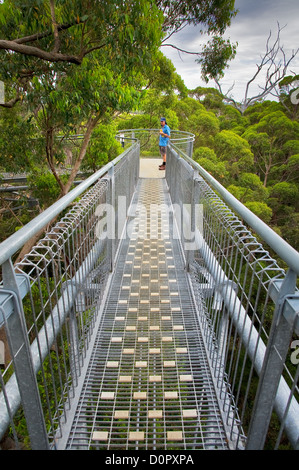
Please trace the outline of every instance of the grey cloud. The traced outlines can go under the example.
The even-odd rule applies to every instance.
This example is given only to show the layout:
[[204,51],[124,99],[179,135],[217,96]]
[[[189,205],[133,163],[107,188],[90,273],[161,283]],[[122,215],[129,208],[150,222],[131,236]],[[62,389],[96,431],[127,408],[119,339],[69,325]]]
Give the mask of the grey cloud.
[[[273,41],[276,37],[277,29],[277,21],[284,28],[281,34],[281,42],[287,55],[299,47],[299,30],[298,26],[299,10],[299,0],[236,0],[235,7],[240,11],[232,21],[231,27],[227,29],[225,37],[230,38],[232,42],[238,42],[237,54],[235,59],[231,62],[222,82],[225,90],[235,82],[233,93],[236,99],[241,100],[243,96],[246,83],[256,70],[256,64],[265,51],[267,39],[271,29]],[[162,52],[172,60],[177,71],[182,77],[189,89],[207,85],[201,80],[200,66],[195,62],[195,57],[183,53],[179,54],[174,49],[163,47]],[[180,48],[194,52],[199,51],[209,37],[199,35],[199,29],[190,26],[171,38],[173,43]],[[299,54],[290,69],[299,74]],[[256,84],[253,94],[258,89]],[[212,82],[207,86],[215,86]]]

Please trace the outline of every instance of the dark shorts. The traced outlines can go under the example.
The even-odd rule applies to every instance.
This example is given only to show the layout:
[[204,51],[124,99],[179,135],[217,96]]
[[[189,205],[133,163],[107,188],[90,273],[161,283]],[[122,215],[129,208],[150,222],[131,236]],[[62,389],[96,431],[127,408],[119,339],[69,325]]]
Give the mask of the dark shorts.
[[159,148],[161,156],[165,155],[167,151],[167,147],[165,146],[159,146]]

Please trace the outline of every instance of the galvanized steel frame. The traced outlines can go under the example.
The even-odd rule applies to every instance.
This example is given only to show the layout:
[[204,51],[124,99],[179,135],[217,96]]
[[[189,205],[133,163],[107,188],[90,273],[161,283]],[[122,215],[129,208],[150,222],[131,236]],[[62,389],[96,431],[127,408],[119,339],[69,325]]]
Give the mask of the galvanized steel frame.
[[[294,448],[298,448],[299,424],[299,407],[295,396],[298,397],[298,371],[291,380],[287,371],[288,381],[293,380],[291,390],[282,375],[285,368],[285,361],[289,348],[291,338],[298,336],[299,328],[299,298],[296,281],[299,270],[299,254],[265,224],[238,201],[207,172],[175,145],[171,145],[168,150],[166,174],[173,202],[190,205],[191,209],[183,212],[187,224],[195,225],[192,221],[195,204],[199,201],[204,202],[206,193],[211,202],[209,206],[223,221],[225,229],[215,229],[220,233],[213,235],[218,247],[213,248],[206,236],[208,224],[213,223],[205,218],[204,228],[192,230],[197,249],[191,252],[186,251],[186,267],[192,271],[192,262],[196,251],[201,260],[199,265],[193,262],[193,268],[202,274],[198,275],[191,273],[199,302],[214,296],[217,291],[218,302],[224,303],[245,347],[246,353],[251,359],[255,369],[260,377],[254,411],[248,433],[247,449],[263,449],[274,406],[282,424],[279,437],[280,439],[284,428]],[[261,319],[257,330],[254,324],[256,319],[250,317],[243,306],[246,293],[233,282],[238,280],[223,270],[224,263],[217,255],[217,251],[225,249],[228,230],[232,230],[234,234],[233,243],[243,245],[248,252],[248,262],[250,257],[257,258],[252,268],[261,270],[259,289],[264,289],[267,295],[276,305],[270,337],[266,333]],[[219,384],[223,386],[222,381],[225,374],[225,365],[227,358],[227,342],[230,328],[229,317],[225,317],[223,309],[221,322],[217,326],[218,332],[216,336],[216,324],[209,324],[210,345],[215,373],[220,379]],[[240,215],[257,234],[264,239],[289,266],[287,277],[284,272],[240,220],[232,211]],[[208,311],[202,318],[206,326],[213,315],[213,306],[205,301]],[[215,190],[231,208],[224,205],[223,201],[216,195]],[[185,176],[179,178],[181,171]],[[276,446],[280,445],[278,438]],[[273,372],[276,368],[275,378]]]
[[[299,254],[257,217],[239,202],[208,173],[191,158],[194,135],[172,131],[172,142],[168,149],[166,176],[173,204],[179,208],[176,222],[181,239],[186,269],[189,273],[205,346],[209,353],[209,361],[222,408],[230,440],[234,448],[242,448],[244,444],[243,422],[245,409],[237,410],[241,384],[245,369],[243,361],[239,380],[233,366],[234,356],[238,360],[243,353],[252,363],[246,388],[245,399],[250,392],[250,381],[255,373],[260,377],[251,421],[247,434],[247,449],[262,449],[264,445],[273,407],[282,423],[276,444],[278,448],[284,429],[294,449],[299,447],[298,369],[292,377],[285,367],[290,340],[299,334],[299,298],[296,283],[299,272]],[[22,400],[27,418],[33,448],[48,448],[48,432],[45,428],[35,377],[66,321],[71,354],[69,375],[65,385],[65,394],[57,407],[57,415],[51,421],[51,438],[58,437],[75,397],[74,389],[82,380],[82,372],[87,368],[83,357],[89,357],[88,341],[93,341],[101,318],[93,318],[88,326],[78,322],[77,312],[84,312],[85,282],[88,278],[88,291],[97,304],[97,292],[102,278],[107,286],[119,247],[119,238],[110,235],[120,233],[126,219],[116,220],[113,227],[108,219],[107,227],[109,236],[104,249],[102,240],[90,245],[87,237],[79,259],[72,260],[74,269],[63,286],[56,289],[57,304],[50,308],[50,315],[30,346],[22,311],[22,300],[28,292],[30,283],[37,282],[42,269],[33,259],[45,260],[45,255],[52,259],[76,217],[75,211],[69,213],[45,238],[23,262],[24,270],[16,274],[11,266],[11,258],[25,242],[65,209],[99,179],[101,188],[105,187],[105,203],[117,208],[119,203],[118,194],[125,195],[126,213],[138,179],[139,142],[136,137],[143,133],[156,133],[157,129],[120,130],[118,137],[125,132],[125,139],[135,142],[119,157],[97,172],[26,226],[0,245],[0,263],[3,267],[5,285],[0,288],[0,320],[10,332],[10,323],[20,318],[19,336],[14,344],[10,337],[12,353],[20,345],[26,353],[28,368],[20,367],[19,357],[13,353],[15,373],[6,384],[1,373],[0,437],[10,423],[17,441],[13,417]],[[252,277],[248,288],[239,276],[247,261],[254,277],[259,278],[256,301],[250,298],[255,287]],[[252,234],[251,230],[264,240],[290,268],[287,275]],[[210,214],[205,215],[204,227],[196,226],[196,204],[210,207]],[[275,307],[271,331],[266,331],[263,322],[270,301]],[[254,312],[262,289],[266,296],[262,318],[258,318]],[[34,393],[26,399],[23,376],[28,370]],[[80,241],[80,236],[75,234],[76,240],[70,237],[69,251]],[[79,331],[83,327],[88,342],[82,345]],[[105,248],[105,266],[97,260]],[[32,428],[35,419],[41,424],[38,433]],[[107,288],[101,285],[101,300],[107,295]],[[232,354],[228,347],[228,340],[237,348]],[[189,227],[190,240],[184,231],[184,226]],[[238,338],[242,339],[243,349],[237,345]],[[87,234],[89,229],[88,222],[83,222]],[[126,170],[127,176],[126,182],[122,176]],[[222,224],[215,227],[216,218]],[[235,260],[241,255],[241,265]],[[81,206],[88,207],[88,199]],[[29,334],[35,333],[30,326]],[[37,276],[34,281],[34,270]]]
[[[227,440],[227,433],[224,425],[197,318],[196,309],[184,265],[179,237],[176,233],[175,223],[171,213],[172,209],[164,179],[149,180],[139,182],[130,213],[127,230],[132,226],[132,233],[122,240],[115,268],[102,314],[98,332],[82,386],[81,395],[73,412],[73,423],[57,442],[58,448],[76,449],[143,450],[188,449],[228,449],[230,444]],[[160,213],[152,221],[150,207],[152,203],[160,208]]]

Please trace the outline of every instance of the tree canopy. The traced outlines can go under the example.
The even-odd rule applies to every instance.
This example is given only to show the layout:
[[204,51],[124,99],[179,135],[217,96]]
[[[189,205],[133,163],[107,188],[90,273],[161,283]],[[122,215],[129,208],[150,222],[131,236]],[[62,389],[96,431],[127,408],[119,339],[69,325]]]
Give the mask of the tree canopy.
[[235,0],[201,0],[196,2],[189,0],[182,2],[175,0],[125,0],[100,1],[96,0],[4,0],[0,6],[0,22],[2,34],[0,41],[0,49],[38,58],[50,62],[63,62],[81,64],[84,57],[95,50],[105,49],[109,51],[111,58],[118,58],[120,54],[133,55],[136,47],[145,53],[150,44],[149,31],[155,43],[156,35],[161,34],[160,22],[165,40],[180,30],[187,24],[200,25],[201,30],[213,34],[223,34],[226,28],[230,25],[231,19],[237,13],[234,7]]
[[217,33],[223,34],[226,28],[230,25],[231,19],[235,16],[237,12],[234,7],[235,0],[201,0],[197,1],[189,0],[182,2],[178,0],[157,0],[156,4],[163,13],[164,17],[163,29],[169,33],[172,33],[181,29],[187,24],[200,25],[202,32]]
[[[114,137],[117,128],[154,128],[158,126],[160,116],[165,115],[171,128],[185,130],[195,134],[194,159],[215,177],[248,207],[283,236],[298,250],[298,231],[291,229],[299,218],[298,196],[299,180],[299,127],[297,89],[297,75],[286,76],[279,84],[279,102],[269,101],[252,102],[251,106],[241,110],[230,104],[218,88],[204,87],[188,90],[169,59],[163,55],[160,45],[166,45],[186,24],[195,24],[213,36],[200,60],[203,74],[221,74],[236,50],[221,35],[235,14],[234,0],[212,1],[208,0],[180,2],[172,0],[150,1],[92,1],[32,0],[20,1],[4,0],[0,5],[0,22],[1,28],[0,53],[1,61],[0,80],[5,82],[5,101],[0,108],[0,172],[26,172],[28,179],[28,192],[14,196],[19,208],[22,201],[24,209],[16,213],[11,198],[1,197],[0,222],[4,236],[71,189],[80,170],[95,171],[122,151],[121,147]],[[35,197],[39,204],[32,210],[27,210],[26,201]],[[210,54],[211,50],[217,51],[217,44],[226,54]],[[12,214],[15,218],[15,224],[6,221]],[[4,41],[17,45],[18,49],[10,48]],[[156,151],[156,142],[149,151]],[[28,54],[26,47],[32,48]]]
[[128,61],[136,57],[136,47],[140,59],[148,52],[152,43],[156,44],[157,39],[161,34],[159,27],[162,21],[162,15],[154,2],[143,0],[126,1],[116,0],[103,1],[93,0],[5,0],[0,6],[0,23],[3,36],[0,41],[0,49],[17,53],[51,62],[63,62],[81,64],[84,57],[96,50],[105,49],[110,56],[111,60],[118,59],[124,54]]

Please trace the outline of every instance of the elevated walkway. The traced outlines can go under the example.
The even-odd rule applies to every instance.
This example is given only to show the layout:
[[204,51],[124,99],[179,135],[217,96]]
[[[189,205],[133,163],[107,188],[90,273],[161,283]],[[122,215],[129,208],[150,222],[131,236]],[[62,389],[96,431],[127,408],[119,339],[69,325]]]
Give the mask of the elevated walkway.
[[[174,224],[168,224],[168,214],[171,210],[171,203],[165,178],[139,179],[133,203],[136,211],[129,222],[131,235],[122,241],[117,258],[114,272],[77,408],[66,446],[67,449],[107,449],[111,450],[132,449],[160,450],[175,449],[226,449],[228,445],[215,390],[198,321],[197,313],[178,237],[169,236],[175,229]],[[146,161],[140,174],[154,174],[153,162]],[[150,211],[153,204],[163,209],[153,218]],[[144,166],[151,167],[149,171]]]
[[140,158],[140,165],[139,174],[140,178],[165,178],[165,171],[160,171],[158,167],[161,164],[162,160],[161,158]]
[[[0,371],[0,440],[12,435],[16,448],[22,448],[27,441],[33,450],[63,449],[136,450],[164,451],[202,449],[298,449],[299,437],[298,341],[299,329],[299,292],[297,286],[299,271],[299,254],[242,204],[191,158],[194,135],[174,130],[167,152],[166,172],[157,170],[162,159],[140,159],[140,152],[150,154],[156,147],[158,130],[132,129],[118,135],[126,142],[123,153],[92,175],[0,245],[1,284],[0,289],[0,352],[4,365]],[[27,241],[53,222],[53,217],[57,220],[25,257],[14,267],[13,260]]]

